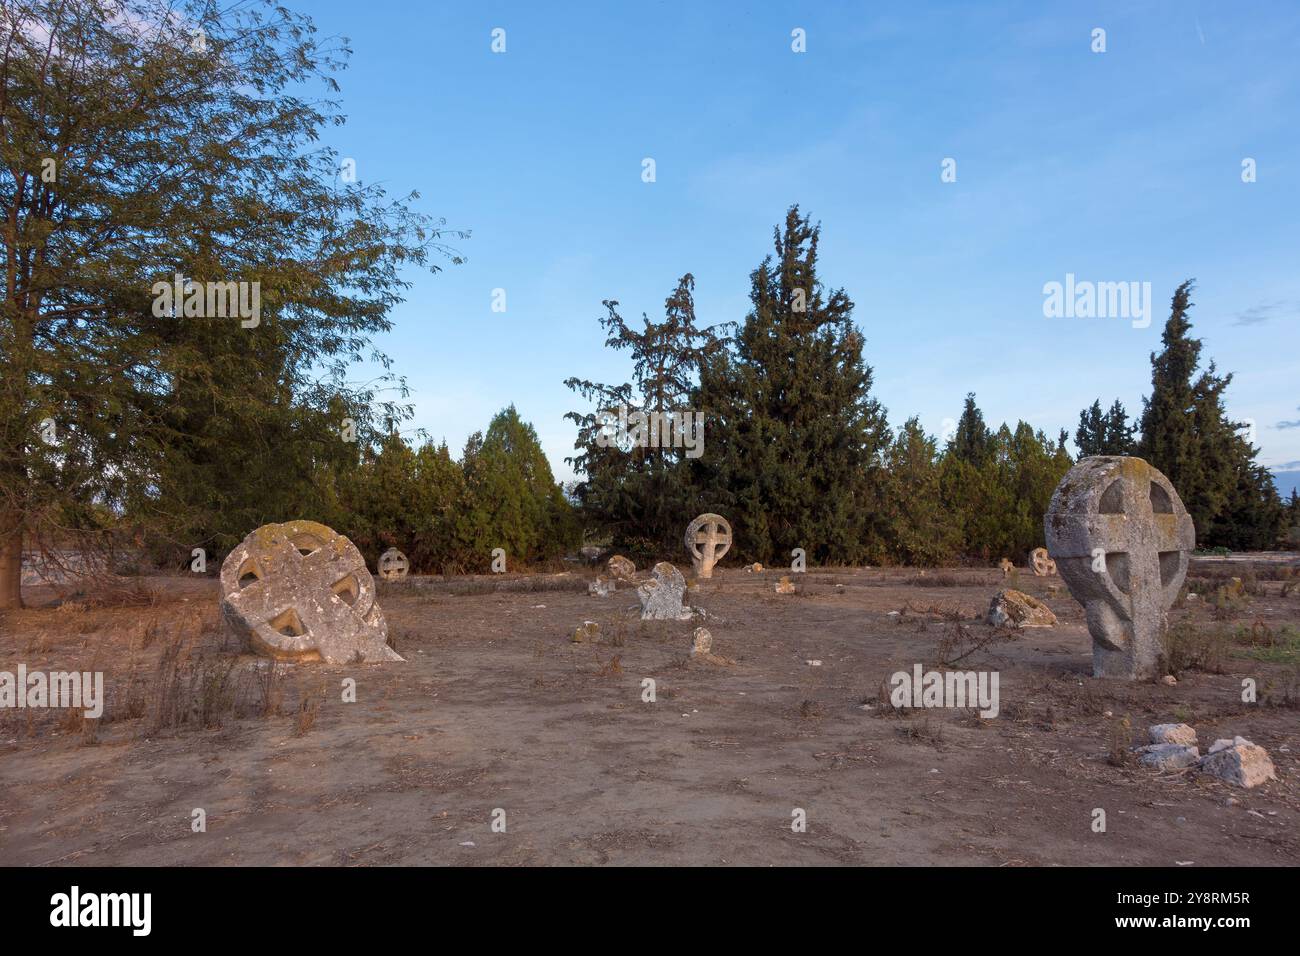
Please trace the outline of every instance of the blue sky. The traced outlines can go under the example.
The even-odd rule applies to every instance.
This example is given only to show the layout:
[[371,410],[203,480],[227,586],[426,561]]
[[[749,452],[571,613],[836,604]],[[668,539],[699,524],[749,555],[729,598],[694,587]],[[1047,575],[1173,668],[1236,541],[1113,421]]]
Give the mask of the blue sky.
[[[314,0],[305,6],[323,34],[348,36],[355,54],[340,79],[347,125],[329,135],[363,181],[382,181],[392,193],[421,190],[420,208],[474,234],[457,246],[469,260],[436,276],[421,273],[380,343],[412,387],[418,425],[459,451],[466,437],[511,401],[534,424],[559,478],[568,478],[574,431],[562,413],[582,405],[561,383],[570,374],[610,382],[630,377],[625,355],[606,352],[597,322],[603,298],[619,299],[625,316],[662,315],[663,301],[684,272],[695,274],[698,317],[706,324],[744,318],[750,272],[771,248],[772,228],[795,202],[822,224],[821,279],[848,292],[893,426],[914,414],[937,435],[973,390],[990,423],[1022,418],[1054,435],[1097,397],[1139,411],[1173,287],[1196,277],[1194,328],[1221,369],[1235,372],[1228,411],[1255,422],[1263,463],[1300,470],[1300,417],[1300,5],[1281,2],[1022,3],[990,9],[967,3],[428,3]],[[1151,282],[1156,311],[1149,329],[1135,329],[1127,319],[1045,318],[1043,285],[1071,273],[1081,280]],[[506,53],[491,52],[491,30],[506,30]],[[507,312],[491,311],[494,288],[506,289]],[[1094,27],[1106,30],[1106,53],[1092,53]],[[1242,183],[1242,160],[1256,161],[1257,182]],[[943,159],[956,160],[956,182],[941,182]],[[795,28],[806,30],[807,53],[790,49]],[[656,162],[656,182],[641,181],[645,157]]]

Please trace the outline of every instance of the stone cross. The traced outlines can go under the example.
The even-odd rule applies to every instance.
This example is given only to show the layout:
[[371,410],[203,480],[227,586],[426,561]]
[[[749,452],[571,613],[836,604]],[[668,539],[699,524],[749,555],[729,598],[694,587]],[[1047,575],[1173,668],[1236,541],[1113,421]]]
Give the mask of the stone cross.
[[685,543],[692,560],[697,577],[701,579],[711,578],[714,566],[730,548],[732,541],[732,529],[726,519],[717,514],[707,513],[699,516],[689,524],[685,537]]
[[251,533],[226,557],[221,570],[221,614],[228,627],[243,638],[254,652],[280,660],[338,662],[403,660],[388,646],[386,622],[375,598],[375,585],[361,553],[348,538],[315,521],[295,521],[265,525]]
[[387,550],[380,556],[377,567],[380,579],[397,580],[403,579],[407,576],[409,569],[409,562],[406,556],[394,547]]
[[1093,672],[1096,677],[1143,679],[1156,676],[1168,610],[1179,593],[1195,543],[1194,526],[1170,480],[1144,460],[1131,457],[1097,456],[1080,459],[1058,485],[1044,520],[1048,552],[1074,597],[1084,606],[1088,627],[1093,640]]
[[1036,576],[1051,576],[1057,574],[1055,562],[1051,558],[1046,548],[1039,547],[1032,550],[1029,557],[1029,564]]

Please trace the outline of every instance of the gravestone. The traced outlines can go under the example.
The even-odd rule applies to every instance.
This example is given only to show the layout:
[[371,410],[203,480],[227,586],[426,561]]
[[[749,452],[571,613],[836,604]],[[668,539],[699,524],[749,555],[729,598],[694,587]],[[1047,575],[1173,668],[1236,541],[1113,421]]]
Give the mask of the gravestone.
[[1093,640],[1093,672],[1096,677],[1143,679],[1155,676],[1168,612],[1185,578],[1195,539],[1193,523],[1173,486],[1164,475],[1141,458],[1098,455],[1080,460],[1059,483],[1044,520],[1048,552],[1074,597],[1084,606],[1088,628]]
[[409,562],[406,556],[394,547],[387,550],[380,556],[377,566],[379,577],[385,580],[400,580],[405,578],[409,571]]
[[732,529],[726,519],[719,515],[708,513],[699,516],[689,524],[685,537],[686,547],[691,556],[696,576],[701,579],[711,578],[714,566],[730,548],[732,541]]
[[1039,547],[1033,550],[1029,557],[1029,563],[1036,576],[1051,576],[1057,573],[1056,564],[1051,558],[1046,548]]
[[635,578],[636,568],[634,562],[622,555],[613,555],[607,563],[607,572],[614,581],[632,582]]
[[687,588],[685,579],[675,566],[667,562],[658,562],[651,571],[651,578],[641,583],[636,590],[642,606],[641,619],[646,620],[689,620],[692,616],[691,608],[681,605]]
[[696,627],[693,633],[692,655],[707,655],[711,653],[712,645],[712,636],[710,632],[706,627]]
[[1015,569],[1014,565],[1008,558],[1003,558],[998,564],[1004,578],[1009,576]]
[[338,662],[403,660],[388,646],[386,622],[375,598],[375,586],[362,555],[349,539],[314,521],[293,521],[266,525],[250,533],[224,560],[221,571],[221,612],[224,622],[258,654],[281,660]]

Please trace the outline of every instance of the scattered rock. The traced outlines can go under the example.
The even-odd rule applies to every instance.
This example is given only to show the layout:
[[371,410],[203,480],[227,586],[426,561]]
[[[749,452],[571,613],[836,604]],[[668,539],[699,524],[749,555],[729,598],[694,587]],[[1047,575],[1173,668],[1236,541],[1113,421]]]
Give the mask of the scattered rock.
[[598,623],[593,621],[584,621],[582,625],[578,626],[572,636],[571,641],[574,643],[594,642],[598,639],[600,631],[600,627]]
[[1008,558],[1003,558],[999,563],[999,567],[1004,577],[1004,578],[1010,575],[1015,568],[1014,564]]
[[1177,679],[1172,675],[1166,675],[1161,678],[1161,683],[1168,686],[1173,686],[1178,683]]
[[1240,736],[1231,739],[1216,740],[1200,763],[1200,770],[1228,783],[1247,788],[1251,788],[1276,777],[1274,765],[1267,752],[1261,747]]
[[709,654],[712,649],[712,637],[710,632],[707,628],[701,627],[696,627],[693,633],[693,639],[692,654]]
[[993,626],[1006,626],[1016,628],[1047,627],[1054,626],[1057,622],[1056,615],[1044,604],[1035,598],[1020,591],[1008,588],[1001,591],[993,597],[987,617],[987,622]]
[[779,594],[794,594],[796,591],[796,587],[788,576],[782,576],[781,580],[775,585],[775,591]]
[[757,562],[745,568],[747,572],[756,573],[761,572],[765,569],[762,564]]
[[1199,747],[1173,743],[1157,743],[1138,748],[1139,763],[1146,767],[1163,771],[1180,770],[1194,765],[1200,760]]
[[588,594],[594,596],[605,597],[612,593],[616,590],[616,582],[599,574],[596,579],[588,584]]
[[1165,743],[1192,746],[1197,745],[1197,733],[1192,727],[1184,723],[1167,723],[1154,725],[1147,729],[1151,744],[1160,744]]

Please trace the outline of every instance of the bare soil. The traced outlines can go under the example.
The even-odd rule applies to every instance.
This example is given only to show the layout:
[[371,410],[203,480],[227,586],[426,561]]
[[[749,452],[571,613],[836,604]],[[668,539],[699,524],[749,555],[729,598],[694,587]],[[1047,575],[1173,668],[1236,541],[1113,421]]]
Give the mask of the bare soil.
[[[796,576],[798,594],[776,595],[779,573],[722,569],[687,598],[706,611],[714,658],[690,658],[692,623],[640,622],[631,590],[601,599],[585,594],[586,572],[544,577],[431,579],[381,586],[380,598],[404,665],[303,665],[275,674],[227,640],[217,625],[217,582],[204,578],[147,578],[153,604],[106,608],[28,588],[31,609],[0,617],[0,670],[103,670],[108,689],[107,711],[99,722],[53,710],[0,710],[0,865],[624,865],[1294,865],[1300,862],[1300,670],[1282,635],[1300,625],[1300,591],[1276,574],[1236,601],[1192,600],[1174,608],[1173,623],[1201,633],[1233,634],[1220,660],[1182,670],[1176,685],[1094,680],[1082,611],[1058,579],[985,570],[836,569]],[[1192,723],[1204,749],[1216,738],[1243,735],[1270,751],[1279,779],[1252,790],[1237,789],[1194,772],[1163,774],[1138,767],[1124,755],[1152,723]],[[1001,713],[990,720],[962,710],[895,711],[884,688],[891,674],[919,663],[938,669],[965,649],[967,655],[948,669],[999,671]],[[1055,628],[998,635],[980,621],[995,591],[1008,584],[1045,600],[1061,620]],[[598,643],[572,643],[573,630],[586,619],[602,625]],[[1242,679],[1257,681],[1259,703],[1242,703]],[[357,702],[342,702],[344,679],[355,678]],[[206,812],[206,833],[191,828],[195,808]],[[1092,832],[1096,808],[1106,811],[1106,832]],[[791,829],[796,808],[806,812],[806,833]],[[655,680],[656,702],[643,702],[644,679]],[[1191,576],[1228,573],[1202,561]],[[504,810],[505,833],[491,825]]]

